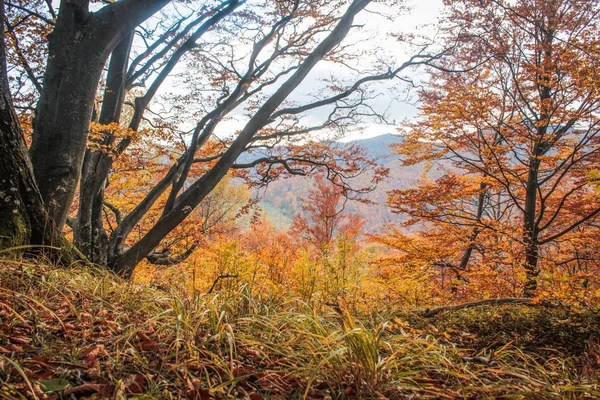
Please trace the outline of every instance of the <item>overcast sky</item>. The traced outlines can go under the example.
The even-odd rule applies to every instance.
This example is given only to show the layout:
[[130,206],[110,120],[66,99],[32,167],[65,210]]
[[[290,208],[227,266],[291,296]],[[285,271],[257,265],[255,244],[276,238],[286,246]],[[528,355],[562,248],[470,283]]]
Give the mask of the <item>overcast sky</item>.
[[[405,48],[399,45],[396,39],[389,36],[390,33],[407,33],[426,34],[432,32],[432,27],[440,13],[442,6],[442,0],[406,0],[409,10],[390,19],[383,16],[392,12],[383,4],[373,2],[356,17],[355,24],[364,26],[345,38],[344,44],[352,44],[359,48],[372,50],[376,46],[383,47],[373,56],[383,60],[389,61],[393,68],[409,58]],[[373,87],[378,95],[371,103],[378,112],[385,113],[387,120],[399,122],[416,114],[415,105],[409,103],[416,101],[415,96],[408,100],[387,82]],[[290,97],[291,101],[306,102],[323,87],[321,80],[333,76],[343,79],[346,73],[351,82],[357,77],[351,77],[348,70],[329,62],[320,62],[295,92]],[[396,132],[396,126],[365,119],[360,130],[350,131],[347,140],[371,137],[383,134]],[[234,111],[234,115],[220,123],[215,133],[221,137],[227,136],[243,127],[248,120],[242,113]],[[319,125],[330,112],[325,109],[312,113],[302,123]],[[177,85],[169,84],[160,89],[165,92],[178,92]],[[366,68],[371,60],[365,60],[365,65],[357,64],[358,68]],[[399,101],[400,96],[407,101]],[[190,129],[194,123],[190,121]]]
[[[377,16],[371,13],[363,13],[358,17],[358,22],[364,22],[367,31],[379,31],[382,36],[387,32],[397,32],[423,34],[431,34],[435,23],[443,7],[442,0],[408,0],[407,3],[410,8],[407,12],[397,17],[392,21]],[[375,106],[380,110],[386,110],[386,116],[389,120],[398,122],[416,115],[417,109],[413,103],[417,101],[413,95],[405,101],[393,99],[392,93],[387,93],[386,89],[389,85],[383,84],[382,89],[382,95],[377,99]],[[370,137],[388,133],[395,133],[395,127],[384,124],[379,124],[373,121],[366,121],[364,130],[358,135],[362,138]],[[400,62],[405,61],[409,56],[405,48],[397,45],[390,41],[388,45],[391,53],[395,53],[396,59]],[[382,6],[374,4],[369,7],[379,11]],[[355,139],[357,135],[350,135],[350,139]],[[412,75],[418,81],[419,77]]]

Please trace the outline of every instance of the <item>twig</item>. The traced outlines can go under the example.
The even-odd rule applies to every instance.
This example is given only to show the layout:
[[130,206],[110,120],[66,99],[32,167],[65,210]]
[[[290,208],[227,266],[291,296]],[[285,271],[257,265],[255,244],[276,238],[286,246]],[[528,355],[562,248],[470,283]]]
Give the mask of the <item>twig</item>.
[[211,294],[218,283],[221,279],[233,278],[237,278],[239,276],[237,275],[232,275],[228,274],[226,275],[222,275],[217,277],[213,283],[211,287],[208,291],[207,294]]

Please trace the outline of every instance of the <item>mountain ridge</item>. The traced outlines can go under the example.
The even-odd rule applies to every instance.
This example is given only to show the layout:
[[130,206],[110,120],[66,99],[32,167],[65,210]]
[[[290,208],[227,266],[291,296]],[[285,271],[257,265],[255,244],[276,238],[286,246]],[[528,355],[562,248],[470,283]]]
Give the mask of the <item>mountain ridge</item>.
[[[401,156],[394,154],[389,146],[396,143],[401,143],[402,138],[388,133],[365,139],[358,139],[343,144],[359,145],[365,149],[368,157],[375,159],[377,163],[390,169],[390,174],[370,193],[362,197],[372,204],[349,200],[345,206],[345,212],[361,215],[366,221],[364,229],[364,233],[375,233],[379,232],[389,225],[396,225],[402,222],[404,216],[392,213],[386,204],[387,192],[393,189],[401,189],[410,187],[421,175],[424,167],[420,165],[406,167],[401,165]],[[271,183],[260,195],[260,200],[258,204],[265,212],[268,220],[278,229],[288,229],[294,216],[301,212],[302,201],[312,186],[312,180],[301,177],[290,177]]]

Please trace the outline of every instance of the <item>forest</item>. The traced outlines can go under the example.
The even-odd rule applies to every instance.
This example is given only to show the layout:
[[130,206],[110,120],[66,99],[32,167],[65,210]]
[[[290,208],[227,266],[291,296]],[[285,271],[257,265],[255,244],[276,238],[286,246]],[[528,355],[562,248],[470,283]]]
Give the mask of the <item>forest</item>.
[[117,399],[600,399],[600,3],[592,0],[91,0],[0,0],[0,399]]

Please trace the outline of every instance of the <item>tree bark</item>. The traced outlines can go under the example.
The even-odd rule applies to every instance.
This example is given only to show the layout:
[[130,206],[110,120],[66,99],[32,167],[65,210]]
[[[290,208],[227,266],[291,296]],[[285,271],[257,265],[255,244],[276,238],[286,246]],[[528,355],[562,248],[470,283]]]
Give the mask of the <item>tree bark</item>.
[[540,272],[537,264],[539,253],[538,228],[536,223],[537,215],[536,211],[537,205],[538,177],[539,163],[537,145],[533,156],[530,161],[526,191],[525,205],[524,210],[524,235],[525,257],[526,282],[524,289],[524,297],[531,297],[536,293],[538,277]]
[[[104,265],[120,255],[126,237],[137,222],[137,212],[127,216],[121,221],[109,239],[103,226],[104,194],[114,159],[122,154],[131,142],[128,137],[121,139],[118,144],[113,133],[107,130],[98,141],[98,145],[113,150],[109,151],[86,150],[80,184],[78,216],[75,233],[75,242],[93,262]],[[138,131],[146,108],[162,84],[176,66],[183,55],[193,49],[198,38],[236,9],[240,4],[239,0],[229,0],[214,9],[215,14],[210,17],[180,45],[179,43],[192,28],[205,19],[205,15],[200,15],[169,43],[167,47],[176,49],[143,96],[136,98],[134,114],[128,126],[131,131]],[[132,81],[130,66],[130,57],[133,34],[131,33],[116,46],[112,53],[107,76],[107,81],[98,122],[103,125],[120,122],[123,103]],[[141,209],[145,212],[148,208],[140,207],[136,211]],[[157,60],[151,59],[148,63],[155,63]],[[154,202],[146,202],[151,206]],[[147,67],[143,65],[141,70]]]
[[[108,236],[103,225],[104,191],[113,161],[113,155],[106,151],[95,149],[87,149],[85,154],[80,185],[78,214],[74,238],[74,242],[89,260],[100,265],[106,265],[108,258]],[[113,51],[109,65],[105,89],[98,123],[105,125],[112,123],[119,123],[126,92],[125,84],[128,64],[133,37],[133,33],[129,33]],[[111,148],[115,141],[115,136],[110,132],[106,132],[103,138],[97,140],[97,144],[105,148]]]
[[114,47],[138,25],[167,4],[171,0],[122,0],[106,6],[94,13],[89,13],[89,0],[62,0],[54,30],[49,36],[48,47],[49,55],[43,82],[43,89],[38,102],[33,126],[34,130],[32,146],[30,152],[36,178],[43,198],[58,229],[63,229],[79,180],[87,142],[88,130],[98,83],[106,60]]
[[[26,144],[21,127],[14,109],[7,79],[6,52],[4,40],[4,25],[0,23],[0,206],[0,250],[5,250],[21,246],[52,246],[53,248],[46,247],[44,251],[49,252],[56,256],[60,255],[63,265],[85,260],[78,251],[61,235],[48,215],[36,183]],[[0,20],[4,20],[4,0],[0,0]]]

